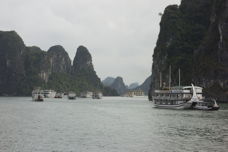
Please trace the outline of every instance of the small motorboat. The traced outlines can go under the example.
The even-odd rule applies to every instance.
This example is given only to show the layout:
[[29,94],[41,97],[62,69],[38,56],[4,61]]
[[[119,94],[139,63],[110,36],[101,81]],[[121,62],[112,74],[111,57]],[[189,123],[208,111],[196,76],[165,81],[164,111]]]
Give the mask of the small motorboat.
[[220,108],[215,99],[209,98],[207,99],[206,99],[203,101],[194,102],[192,106],[193,109],[200,110],[219,110],[219,108]]
[[103,94],[100,92],[93,92],[92,98],[95,99],[102,99]]
[[63,98],[63,93],[58,92],[55,94],[55,98]]

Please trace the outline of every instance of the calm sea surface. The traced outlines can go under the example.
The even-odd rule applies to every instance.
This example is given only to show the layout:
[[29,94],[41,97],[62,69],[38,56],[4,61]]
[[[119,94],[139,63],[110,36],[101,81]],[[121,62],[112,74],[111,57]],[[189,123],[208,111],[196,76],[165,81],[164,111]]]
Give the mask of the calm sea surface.
[[65,99],[46,99],[44,103],[32,102],[31,98],[0,98],[0,152],[186,152],[228,152],[228,105],[222,105],[222,109],[218,111],[165,110],[157,109],[153,108],[151,102],[147,101],[147,98],[123,98],[119,97],[113,98],[104,98],[101,100],[83,99],[79,99],[72,101]]

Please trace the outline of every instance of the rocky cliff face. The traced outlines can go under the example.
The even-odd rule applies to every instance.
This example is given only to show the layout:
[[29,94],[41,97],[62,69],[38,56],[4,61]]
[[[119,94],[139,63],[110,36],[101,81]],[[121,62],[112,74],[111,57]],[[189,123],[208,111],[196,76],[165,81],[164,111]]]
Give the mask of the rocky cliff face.
[[221,101],[228,101],[228,0],[218,0],[213,2],[213,6],[211,12],[210,21],[210,25],[208,29],[207,33],[202,42],[199,48],[194,51],[195,66],[194,77],[194,81],[207,89],[205,91],[206,95],[214,97]]
[[[88,85],[88,83],[90,87],[89,88],[93,90],[96,88],[100,88],[101,90],[102,86],[101,81],[98,77],[95,71],[92,63],[92,59],[91,55],[86,47],[82,46],[79,46],[77,50],[76,55],[73,62],[73,66],[72,69],[74,77],[77,79],[83,80],[84,83],[87,83],[83,85]],[[80,83],[82,82],[81,80]]]
[[110,87],[116,90],[120,96],[121,95],[124,94],[127,90],[126,86],[125,85],[122,77],[117,77],[114,81]]
[[23,83],[24,79],[25,71],[23,63],[22,55],[25,51],[26,49],[23,41],[17,33],[13,31],[9,31],[11,32],[0,32],[0,95],[10,95],[8,94],[16,95],[21,92],[17,92],[18,88],[20,88]]
[[[160,32],[156,47],[154,51],[153,59],[152,74],[151,93],[155,88],[159,88],[159,81],[160,73],[162,76],[162,81],[168,84],[168,72],[169,66],[172,66],[172,85],[178,85],[178,69],[181,68],[181,85],[188,85],[192,82],[197,85],[201,85],[206,88],[206,92],[212,86],[219,84],[218,88],[226,90],[227,84],[227,67],[226,69],[227,61],[227,48],[226,44],[227,30],[227,0],[182,0],[181,5],[179,6],[173,5],[166,8],[161,20],[160,27]],[[210,92],[207,96],[213,96]],[[221,98],[218,95],[217,98]]]
[[54,73],[70,73],[71,67],[71,61],[68,54],[62,46],[58,45],[50,47],[47,53],[48,62],[50,63],[51,68],[51,72]]
[[23,54],[23,59],[25,71],[25,81],[26,81],[23,85],[23,89],[25,93],[23,93],[23,95],[27,95],[31,93],[31,90],[35,87],[41,87],[44,83],[48,81],[48,78],[51,72],[50,69],[50,64],[46,61],[47,53],[39,48],[40,47],[33,46],[31,47],[26,47],[26,51]]
[[148,95],[148,93],[150,88],[151,80],[151,76],[150,76],[138,87],[136,88],[139,89],[144,90],[142,91],[146,94],[144,95]]
[[125,85],[122,77],[112,78],[114,77],[108,77],[102,81],[102,84],[106,87],[110,88],[110,89],[114,91],[112,91],[113,95],[116,95],[114,96],[119,95],[120,95],[124,94],[127,90],[128,89],[126,85]]
[[89,52],[86,48],[82,46],[78,48],[74,61],[74,65],[71,67],[71,61],[67,53],[63,47],[59,45],[54,46],[50,48],[47,52],[42,50],[38,47],[34,46],[30,47],[26,47],[23,41],[17,33],[13,31],[9,32],[0,32],[0,95],[31,95],[31,92],[34,88],[39,87],[49,89],[53,89],[57,91],[74,91],[78,93],[81,91],[91,90],[89,91],[98,90],[103,91],[107,95],[118,95],[113,89],[103,87],[100,80],[96,74],[92,62],[92,58]]
[[76,73],[77,73],[86,69],[86,70],[93,71],[94,71],[93,65],[92,63],[92,59],[91,55],[86,47],[82,46],[79,46],[77,50],[76,55],[73,62],[73,72]]
[[51,74],[56,73],[70,73],[71,67],[71,61],[68,55],[68,54],[62,46],[58,45],[54,46],[53,46],[46,52],[35,46],[31,47],[27,47],[27,48],[23,56],[24,56],[24,65],[26,69],[27,73],[26,75],[28,76],[31,75],[39,75],[40,78],[47,83]]

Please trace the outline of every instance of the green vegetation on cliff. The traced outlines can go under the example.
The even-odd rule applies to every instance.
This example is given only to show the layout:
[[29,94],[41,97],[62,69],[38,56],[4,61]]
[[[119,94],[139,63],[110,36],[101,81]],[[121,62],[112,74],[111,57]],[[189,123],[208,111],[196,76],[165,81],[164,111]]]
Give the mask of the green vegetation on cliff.
[[[202,5],[198,4],[193,5],[190,7],[186,4],[179,7],[176,5],[168,6],[165,11],[160,24],[161,29],[158,40],[157,45],[154,51],[154,55],[155,63],[156,65],[156,60],[162,58],[163,63],[158,63],[159,69],[163,74],[167,75],[170,64],[172,67],[173,83],[177,85],[177,78],[178,80],[177,73],[179,67],[182,72],[182,84],[188,84],[192,82],[193,64],[193,59],[194,51],[200,44],[202,40],[209,25],[209,14],[211,7],[210,3],[204,4],[206,5]],[[166,77],[167,82],[167,76]]]
[[92,62],[92,58],[89,52],[85,47],[81,46],[78,49],[75,58],[73,67],[71,64],[71,61],[68,54],[62,46],[58,45],[51,47],[47,52],[43,51],[38,47],[26,47],[23,41],[20,37],[16,32],[12,31],[13,32],[0,32],[0,95],[19,96],[27,95],[31,95],[32,89],[39,87],[45,89],[51,89],[63,92],[74,91],[79,94],[82,91],[100,91],[104,92],[104,95],[117,95],[116,91],[109,88],[103,87],[100,80],[96,74]]
[[[224,96],[225,91],[223,90],[228,86],[227,79],[228,72],[227,67],[227,46],[225,42],[227,36],[226,32],[227,28],[226,24],[228,16],[227,12],[226,1],[224,0],[182,0],[180,6],[175,5],[169,6],[166,8],[161,20],[159,37],[154,51],[151,90],[152,92],[155,88],[159,88],[159,77],[162,72],[162,78],[164,83],[168,84],[169,66],[172,65],[172,85],[178,85],[178,69],[181,68],[181,85],[189,85],[192,83],[205,87],[204,93],[208,96],[215,97],[221,99],[220,96],[215,96],[212,92],[210,88],[218,88],[213,90],[218,92]],[[221,41],[222,45],[218,42]],[[223,52],[223,55],[220,53]]]
[[23,85],[25,73],[25,70],[23,64],[22,55],[26,49],[24,43],[21,38],[17,35],[15,31],[11,31],[9,32],[0,32],[0,95],[9,95],[7,94],[17,95],[21,93],[23,93],[21,89]]

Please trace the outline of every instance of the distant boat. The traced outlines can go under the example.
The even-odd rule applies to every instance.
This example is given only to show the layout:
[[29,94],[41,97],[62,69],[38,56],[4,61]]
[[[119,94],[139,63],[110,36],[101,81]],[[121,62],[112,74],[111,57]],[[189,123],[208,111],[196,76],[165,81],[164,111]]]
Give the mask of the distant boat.
[[32,100],[35,101],[41,102],[44,101],[44,98],[41,90],[35,89],[37,90],[33,90],[32,93]]
[[140,97],[145,96],[144,92],[140,89],[136,89],[134,90],[130,90],[126,92],[123,96],[124,97],[136,97],[134,96]]
[[93,94],[93,92],[87,91],[83,92],[81,92],[80,95],[81,98],[92,98]]
[[74,92],[69,92],[68,95],[68,99],[72,100],[76,99],[76,93]]
[[43,90],[43,94],[44,98],[54,98],[56,94],[57,93],[53,90]]
[[55,94],[55,98],[63,98],[63,93],[58,92]]
[[102,99],[103,95],[101,92],[93,92],[92,98],[95,99]]

